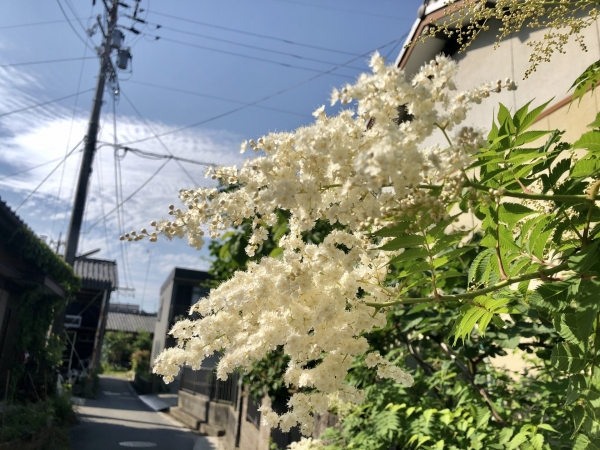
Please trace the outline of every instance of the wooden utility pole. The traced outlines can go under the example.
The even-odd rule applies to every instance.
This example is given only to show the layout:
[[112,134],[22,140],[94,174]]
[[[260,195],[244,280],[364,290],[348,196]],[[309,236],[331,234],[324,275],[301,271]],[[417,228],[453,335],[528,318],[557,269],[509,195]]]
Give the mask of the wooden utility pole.
[[111,5],[104,1],[108,11],[108,18],[105,29],[100,26],[104,35],[103,47],[99,55],[101,60],[91,115],[85,140],[85,145],[71,217],[66,241],[64,258],[67,263],[73,266],[76,255],[85,206],[96,146],[100,115],[107,74],[112,67],[110,56],[112,51],[115,47],[117,37],[114,33],[121,33],[116,27],[117,23],[117,9],[119,4],[118,0],[111,0]]

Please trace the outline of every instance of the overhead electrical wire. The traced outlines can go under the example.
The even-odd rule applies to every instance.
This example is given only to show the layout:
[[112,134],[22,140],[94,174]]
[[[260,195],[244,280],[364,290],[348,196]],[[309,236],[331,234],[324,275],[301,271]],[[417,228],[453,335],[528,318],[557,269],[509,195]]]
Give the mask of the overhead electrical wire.
[[89,46],[87,40],[82,38],[73,25],[62,5],[60,1],[61,0],[56,0],[57,3],[63,15],[71,28],[80,41],[81,40],[90,50],[95,51],[93,47]]
[[358,54],[350,52],[325,47],[321,46],[302,43],[274,36],[268,35],[236,29],[231,27],[227,27],[194,20],[187,18],[154,11],[150,11],[149,13],[178,20],[203,26],[251,36],[282,42],[287,44],[331,52],[348,55],[349,56],[359,56]]
[[55,166],[50,172],[26,197],[15,209],[15,213],[28,201],[30,197],[36,193],[37,191],[48,179],[66,160],[79,146],[83,142],[83,138],[66,156],[62,158],[58,165]]
[[[219,38],[175,28],[162,25],[161,24],[160,29],[169,30],[184,34],[200,37],[207,39],[226,43],[247,48],[287,56],[292,58],[304,60],[335,66],[337,63],[321,59],[304,56],[291,53],[285,51],[281,51],[253,45],[247,44],[226,39]],[[363,68],[354,66],[345,66],[351,69],[363,70]],[[161,38],[165,39],[162,35]]]
[[83,24],[78,16],[77,12],[74,7],[71,3],[70,0],[64,0],[68,8],[69,8],[77,22],[78,22],[81,28],[85,35],[89,34],[88,33],[88,30]]
[[405,17],[392,16],[388,15],[366,12],[350,10],[342,8],[338,8],[319,4],[312,4],[298,1],[294,0],[278,0],[280,1],[295,4],[312,7],[339,11],[354,14],[367,15],[377,17],[381,17],[396,20],[412,20]]
[[[125,93],[121,91],[121,93],[129,104],[137,114],[143,122],[148,129],[154,136],[167,153],[171,156],[174,156],[170,149],[166,145],[160,138],[141,113],[135,106],[129,97]],[[180,168],[190,180],[193,184],[198,185],[198,183],[184,167],[179,160],[175,159],[176,162]]]
[[[402,36],[374,49],[357,56],[341,64],[322,73],[314,75],[312,77],[257,100],[236,108],[203,120],[159,134],[158,136],[161,137],[179,132],[202,125],[207,123],[232,114],[258,104],[292,90],[298,87],[308,83],[338,69],[359,59],[368,56],[376,50],[380,50],[403,39]],[[121,145],[128,145],[147,141],[157,138],[154,136],[150,136],[145,138],[125,142]]]
[[21,108],[11,111],[3,113],[0,113],[0,118],[11,115],[17,113],[25,111],[39,107],[54,103],[70,98],[78,96],[85,93],[90,92],[94,90],[94,87],[86,90],[77,92],[73,94],[48,101],[36,104]]
[[125,154],[128,152],[140,157],[153,160],[166,159],[184,162],[197,165],[214,167],[218,165],[214,163],[209,163],[201,161],[169,155],[155,153],[121,145],[117,145],[118,149],[123,150]]
[[[149,183],[155,178],[171,159],[170,157],[164,161],[148,179],[147,179],[126,198],[121,201],[113,208],[108,212],[98,219],[87,228],[86,233],[89,233],[97,224],[101,222],[107,218],[115,212],[119,214],[118,212],[121,207],[135,196],[139,192]],[[123,232],[124,226],[120,228],[120,233],[124,234]]]
[[333,73],[329,71],[324,72],[320,70],[296,65],[268,59],[225,50],[215,48],[187,42],[147,33],[144,34],[150,37],[154,37],[155,39],[201,49],[218,53],[226,54],[243,58],[281,66],[301,70],[319,73],[325,75],[330,75],[350,79],[354,79],[355,77],[341,74]]
[[61,23],[64,23],[68,21],[64,19],[58,19],[60,20],[45,21],[41,22],[37,22],[22,24],[10,25],[0,26],[0,30],[4,29],[8,29],[26,27],[42,25]]
[[[15,172],[5,175],[0,176],[0,181],[15,176],[32,171],[33,170],[43,167],[50,164],[64,159],[64,157],[59,157],[31,167]],[[79,153],[83,151],[84,150],[78,150],[80,151],[74,153]]]
[[[116,203],[116,207],[108,213],[103,215],[100,219],[92,224],[87,231],[88,232],[98,223],[106,219],[112,212],[117,211],[117,218],[120,236],[124,234],[124,217],[123,212],[120,208],[124,202],[120,204],[120,199],[123,199],[121,169],[120,164],[120,160],[117,156],[118,138],[117,133],[116,110],[116,99],[113,94],[113,134],[114,152],[115,174]],[[120,241],[120,246],[123,265],[123,272],[127,289],[134,286],[131,278],[129,268],[128,252],[127,249],[122,241]]]
[[[59,188],[55,200],[55,209],[52,222],[51,237],[53,235],[58,209],[64,176],[66,164],[62,166]],[[69,130],[65,151],[65,155],[66,154],[70,145],[74,122],[75,117],[78,103],[79,95],[76,95],[71,116],[71,120]],[[81,85],[86,56],[88,48],[87,45],[84,45],[81,65],[79,75],[78,77],[77,90],[79,92]],[[89,35],[85,41],[89,40]]]
[[[201,93],[193,91],[183,89],[175,88],[167,86],[144,82],[131,80],[127,81],[131,83],[177,92],[223,101],[237,104],[246,105],[247,103],[240,101],[213,95]],[[305,117],[309,117],[309,115],[286,110],[282,109],[269,107],[260,105],[250,105],[253,107],[272,111]]]
[[30,65],[34,65],[50,63],[64,62],[75,61],[79,61],[87,59],[96,59],[96,57],[90,56],[89,57],[83,56],[85,57],[66,58],[49,60],[45,60],[25,62],[18,63],[0,64],[0,67],[12,67]]

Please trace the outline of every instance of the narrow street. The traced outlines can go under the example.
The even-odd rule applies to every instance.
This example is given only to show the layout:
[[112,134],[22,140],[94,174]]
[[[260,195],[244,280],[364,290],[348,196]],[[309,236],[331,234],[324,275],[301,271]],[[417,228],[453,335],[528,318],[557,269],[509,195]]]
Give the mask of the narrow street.
[[137,397],[130,388],[126,380],[108,376],[101,376],[97,400],[85,400],[83,406],[76,407],[81,421],[71,429],[71,450],[108,450],[124,448],[153,448],[157,450],[217,450],[215,438],[208,438],[198,435],[165,414],[153,411]]

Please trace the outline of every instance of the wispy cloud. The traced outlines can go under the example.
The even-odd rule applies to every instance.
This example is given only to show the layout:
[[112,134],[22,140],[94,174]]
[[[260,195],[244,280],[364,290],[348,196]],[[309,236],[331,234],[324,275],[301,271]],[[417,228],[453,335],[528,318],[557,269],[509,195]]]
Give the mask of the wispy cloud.
[[[98,248],[102,251],[94,256],[118,260],[121,286],[133,284],[139,297],[142,292],[148,265],[148,251],[152,252],[150,270],[146,284],[145,307],[154,307],[160,285],[174,266],[202,269],[208,268],[206,251],[198,252],[186,246],[184,242],[150,244],[146,241],[139,243],[121,243],[118,239],[120,229],[117,213],[113,213],[100,223],[92,225],[116,207],[116,181],[122,182],[122,196],[126,198],[148,180],[165,160],[140,158],[132,153],[117,152],[121,176],[115,176],[116,162],[112,143],[114,138],[113,115],[105,112],[101,121],[100,142],[95,158],[79,251],[83,252]],[[88,113],[81,111],[74,115],[71,108],[56,104],[0,118],[0,173],[6,174],[25,169],[65,155],[66,150],[74,146],[86,133]],[[57,241],[60,232],[64,236],[67,229],[74,189],[78,175],[81,152],[75,152],[66,160],[64,171],[60,167],[29,200],[17,212],[35,232]],[[171,159],[152,181],[126,203],[122,209],[124,231],[139,230],[153,220],[166,216],[169,204],[176,203],[179,189],[197,187],[177,164]],[[238,151],[241,137],[217,130],[190,129],[161,138],[163,142],[173,154],[183,158],[219,164],[235,164],[241,161]],[[35,77],[15,69],[0,71],[0,112],[21,108],[45,100],[36,95],[42,83]],[[0,195],[15,208],[58,163],[54,163],[10,178],[0,179]],[[133,141],[153,135],[144,122],[135,117],[119,115],[117,110],[117,142]],[[182,162],[187,171],[200,186],[209,186],[211,181],[204,178],[205,167]],[[150,140],[131,146],[149,152],[164,155],[168,153],[158,141]],[[157,134],[165,133],[177,127],[153,121],[150,126]]]

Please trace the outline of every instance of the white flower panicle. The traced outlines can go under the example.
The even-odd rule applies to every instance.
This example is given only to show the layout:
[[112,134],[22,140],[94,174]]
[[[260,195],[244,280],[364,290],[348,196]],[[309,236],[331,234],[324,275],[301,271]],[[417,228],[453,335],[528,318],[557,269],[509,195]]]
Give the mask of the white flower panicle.
[[[492,84],[457,94],[452,80],[457,64],[442,56],[429,63],[411,80],[406,80],[402,71],[386,64],[376,53],[371,60],[372,75],[362,74],[356,83],[333,92],[332,102],[357,103],[356,111],[346,110],[328,118],[323,107],[314,112],[315,123],[290,133],[274,133],[244,144],[263,155],[245,162],[241,168],[224,167],[208,171],[207,175],[237,189],[222,191],[215,189],[181,190],[180,197],[186,208],[168,207],[171,219],[153,223],[156,232],[124,235],[123,239],[138,240],[148,237],[155,242],[157,234],[188,239],[190,245],[201,249],[205,230],[212,239],[246,219],[252,219],[253,232],[246,250],[251,257],[268,235],[267,227],[277,224],[277,209],[290,211],[290,232],[278,242],[284,251],[279,259],[265,257],[211,291],[210,295],[191,308],[203,318],[178,322],[170,332],[178,341],[178,347],[165,350],[157,359],[153,370],[170,382],[184,364],[198,369],[205,358],[217,351],[224,351],[216,372],[222,380],[237,367],[248,368],[280,345],[291,359],[285,374],[285,382],[299,391],[290,398],[288,412],[280,415],[263,408],[263,420],[271,426],[279,426],[285,431],[299,423],[304,434],[312,433],[314,415],[326,412],[332,398],[344,402],[362,402],[363,392],[343,383],[354,360],[366,354],[369,347],[365,334],[386,324],[385,313],[366,305],[391,300],[389,291],[382,287],[391,253],[374,250],[365,228],[375,229],[405,215],[412,217],[424,210],[430,224],[447,216],[446,207],[461,187],[462,170],[481,144],[481,133],[469,128],[459,129],[455,145],[425,147],[423,141],[437,131],[445,134],[463,121],[471,103],[478,103],[496,89]],[[367,366],[377,369],[377,375],[411,386],[413,378],[375,352],[366,356]],[[300,234],[314,227],[318,219],[344,225],[344,231],[332,231],[320,245],[304,243]],[[429,195],[417,186],[433,182],[444,185],[443,194]],[[398,113],[411,115],[410,121]]]

